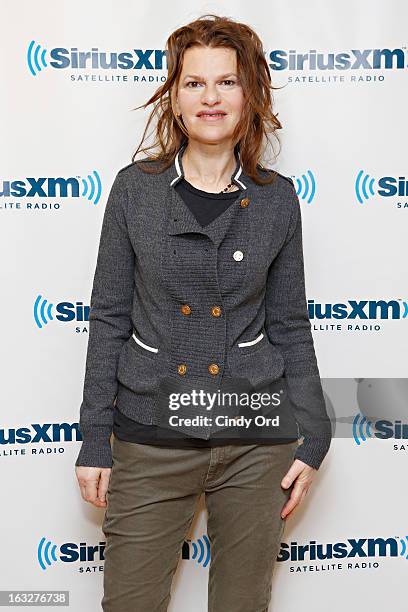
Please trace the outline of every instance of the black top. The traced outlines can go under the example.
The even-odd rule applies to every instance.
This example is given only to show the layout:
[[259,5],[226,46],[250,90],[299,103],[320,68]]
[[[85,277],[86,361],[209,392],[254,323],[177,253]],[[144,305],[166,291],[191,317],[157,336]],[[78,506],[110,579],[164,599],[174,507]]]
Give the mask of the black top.
[[[114,413],[113,433],[118,438],[126,441],[167,447],[188,448],[213,447],[228,444],[267,444],[288,443],[298,438],[269,438],[252,440],[247,437],[242,440],[238,437],[230,438],[212,438],[208,440],[192,437],[175,430],[165,429],[155,425],[148,425],[137,422],[120,412],[120,406],[116,406]],[[196,188],[183,178],[175,187],[180,196],[203,227],[209,224],[227,209],[240,195],[240,190],[224,193],[210,193]]]
[[203,227],[209,224],[221,214],[237,199],[240,194],[240,190],[224,193],[210,193],[196,188],[184,178],[176,185],[175,189],[197,219],[201,226]]

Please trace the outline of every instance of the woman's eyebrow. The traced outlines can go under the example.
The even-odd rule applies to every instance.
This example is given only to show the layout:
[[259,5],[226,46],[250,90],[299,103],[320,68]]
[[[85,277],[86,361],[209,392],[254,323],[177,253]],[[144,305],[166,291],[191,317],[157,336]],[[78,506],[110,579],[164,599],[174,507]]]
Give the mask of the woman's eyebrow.
[[[190,78],[198,80],[204,80],[204,77],[200,75],[187,75],[183,78],[185,79]],[[225,79],[226,77],[233,76],[238,76],[234,73],[226,73],[228,74],[221,75],[217,77],[217,81],[219,79]]]

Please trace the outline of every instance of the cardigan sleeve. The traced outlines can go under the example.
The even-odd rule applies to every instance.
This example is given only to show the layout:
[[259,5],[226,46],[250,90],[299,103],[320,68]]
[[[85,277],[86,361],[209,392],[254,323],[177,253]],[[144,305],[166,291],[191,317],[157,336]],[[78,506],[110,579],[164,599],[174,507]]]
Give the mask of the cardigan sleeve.
[[314,347],[306,300],[304,267],[302,241],[302,220],[299,200],[291,180],[288,202],[291,209],[288,231],[283,246],[269,268],[266,287],[265,301],[267,334],[271,341],[281,352],[284,358],[285,366],[284,378],[286,382],[289,401],[303,441],[298,447],[294,457],[318,470],[329,449],[332,437],[330,420],[327,413]]
[[126,219],[126,210],[128,198],[124,177],[119,171],[112,185],[104,213],[90,303],[89,320],[89,331],[82,402],[80,408],[79,428],[82,438],[82,444],[75,465],[102,467],[112,467],[112,459],[110,439],[113,427],[113,411],[117,390],[117,365],[122,346],[131,335],[132,331],[131,311],[134,288],[134,251],[129,237]]

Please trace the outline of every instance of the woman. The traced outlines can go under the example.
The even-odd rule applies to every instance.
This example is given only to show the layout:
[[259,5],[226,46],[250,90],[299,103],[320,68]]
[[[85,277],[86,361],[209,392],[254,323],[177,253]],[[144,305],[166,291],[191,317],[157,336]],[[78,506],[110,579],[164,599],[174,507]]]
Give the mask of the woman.
[[[282,126],[272,112],[270,75],[259,38],[249,26],[209,14],[175,31],[167,41],[168,79],[147,103],[157,103],[147,125],[157,114],[157,154],[119,170],[106,205],[91,299],[89,339],[80,426],[83,440],[75,468],[83,499],[106,510],[103,527],[106,538],[103,606],[104,611],[167,610],[172,578],[200,496],[204,492],[208,514],[207,533],[212,547],[207,608],[213,612],[252,612],[269,608],[272,574],[286,518],[302,502],[330,446],[331,430],[325,407],[307,311],[304,282],[300,206],[291,180],[259,164],[266,136]],[[215,398],[214,390],[245,391],[264,390],[277,383],[283,425],[273,435],[269,426],[256,429],[254,417],[247,432],[245,417],[254,416],[255,406],[226,409],[222,403],[193,403],[193,392],[201,391],[200,399]],[[226,426],[218,424],[219,415],[226,417]]]

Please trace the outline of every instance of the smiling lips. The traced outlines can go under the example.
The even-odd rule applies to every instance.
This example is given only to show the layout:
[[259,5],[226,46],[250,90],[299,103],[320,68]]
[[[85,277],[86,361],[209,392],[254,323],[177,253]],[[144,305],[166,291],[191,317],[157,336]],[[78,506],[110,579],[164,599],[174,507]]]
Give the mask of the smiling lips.
[[219,120],[226,116],[226,113],[222,112],[223,111],[217,112],[211,112],[201,111],[197,116],[201,119],[205,120],[210,122]]

